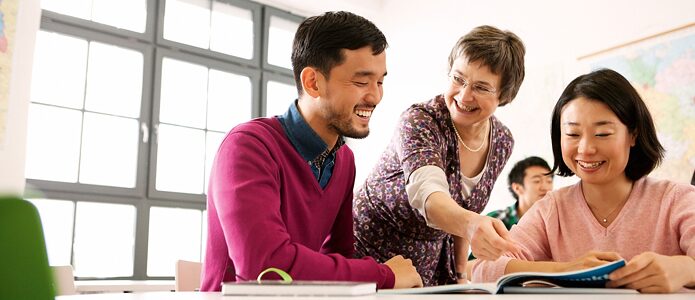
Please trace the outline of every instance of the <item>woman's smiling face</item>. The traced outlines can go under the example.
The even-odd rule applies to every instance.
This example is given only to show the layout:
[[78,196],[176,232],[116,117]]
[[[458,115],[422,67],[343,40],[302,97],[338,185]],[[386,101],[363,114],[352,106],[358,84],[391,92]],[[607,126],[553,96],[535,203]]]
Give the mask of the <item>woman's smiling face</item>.
[[635,145],[635,137],[606,104],[598,101],[581,97],[570,101],[563,107],[560,118],[561,130],[561,145],[563,161],[568,167],[573,172],[585,183],[592,184],[609,184],[617,180],[624,180],[626,167],[629,159],[630,148]]

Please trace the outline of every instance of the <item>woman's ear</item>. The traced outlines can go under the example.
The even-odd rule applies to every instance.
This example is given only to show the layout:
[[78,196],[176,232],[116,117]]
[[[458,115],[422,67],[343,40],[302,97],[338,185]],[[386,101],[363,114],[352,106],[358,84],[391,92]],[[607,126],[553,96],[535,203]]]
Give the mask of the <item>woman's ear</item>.
[[637,130],[635,130],[635,131],[631,133],[631,147],[634,147],[636,144],[636,139],[638,135]]
[[310,67],[305,67],[300,74],[301,81],[302,87],[305,93],[310,96],[317,99],[320,95],[320,87],[322,83],[320,82],[323,78],[322,74],[314,68]]

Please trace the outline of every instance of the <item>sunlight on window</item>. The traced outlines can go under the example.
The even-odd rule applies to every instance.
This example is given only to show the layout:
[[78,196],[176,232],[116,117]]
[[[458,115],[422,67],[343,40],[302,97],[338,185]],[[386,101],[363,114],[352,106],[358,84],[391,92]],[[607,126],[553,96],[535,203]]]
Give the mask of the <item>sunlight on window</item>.
[[27,178],[67,182],[76,182],[77,178],[80,146],[80,132],[82,121],[82,113],[76,110],[59,108],[37,104],[30,104],[28,118],[27,148],[26,159],[26,174]]
[[149,234],[147,268],[147,276],[173,276],[174,274],[176,260],[201,261],[200,249],[201,237],[201,219],[202,214],[200,210],[191,209],[156,207],[152,207],[150,211]]
[[202,228],[201,233],[202,231],[201,254],[201,260],[199,261],[204,262],[205,260],[206,249],[207,239],[207,234],[208,228],[207,215],[208,211],[204,210],[202,214]]
[[234,74],[211,69],[209,74],[207,116],[207,129],[224,132],[228,132],[233,127],[242,122],[250,120],[252,116],[252,85],[249,77]]
[[62,0],[41,0],[41,8],[47,10],[66,15],[88,20],[91,15],[92,4],[92,0],[68,0],[70,1]]
[[208,84],[208,69],[203,66],[167,58],[163,58],[162,67],[162,74],[160,100],[160,111],[159,118],[160,122],[194,127],[204,129],[206,122],[206,108]]
[[87,73],[87,87],[85,109],[92,111],[136,118],[140,117],[140,111],[142,95],[143,71],[143,54],[137,51],[95,42],[91,42],[89,49],[89,61]]
[[209,49],[210,21],[210,0],[165,0],[165,7],[163,35],[165,39],[205,49]]
[[145,31],[147,14],[146,0],[120,0],[116,1],[112,0],[94,0],[92,8],[92,20],[97,22],[132,31],[141,33]]
[[249,59],[253,58],[254,45],[253,16],[251,11],[224,3],[213,1],[212,6],[210,48],[211,50],[244,58]]
[[268,81],[267,86],[267,92],[266,115],[269,117],[277,115],[282,115],[289,107],[293,100],[297,99],[297,91],[294,85],[291,85],[274,81]]
[[138,151],[139,125],[137,120],[91,113],[85,113],[82,143],[82,155],[80,165],[80,182],[84,183],[131,188],[135,187],[136,179]]
[[47,10],[66,15],[86,20],[89,20],[123,29],[141,33],[145,31],[147,13],[146,4],[146,0],[121,0],[117,1],[111,0],[41,0],[41,8]]
[[60,34],[43,31],[39,31],[37,35],[33,67],[31,91],[31,101],[79,109],[83,107],[87,57],[87,40],[76,38]]
[[299,24],[276,16],[270,16],[270,24],[268,42],[268,63],[274,65],[292,70],[291,57],[292,47],[294,36]]
[[50,265],[54,266],[71,265],[71,251],[72,243],[74,203],[70,201],[53,200],[43,199],[28,199],[38,209],[40,216]]
[[159,131],[157,155],[156,180],[156,189],[160,191],[166,191],[199,194],[203,194],[204,184],[205,160],[205,131],[164,124],[159,124]]
[[74,252],[74,262],[75,276],[82,277],[102,277],[133,276],[133,270],[135,231],[135,207],[131,205],[93,203],[89,202],[78,202],[76,209]]

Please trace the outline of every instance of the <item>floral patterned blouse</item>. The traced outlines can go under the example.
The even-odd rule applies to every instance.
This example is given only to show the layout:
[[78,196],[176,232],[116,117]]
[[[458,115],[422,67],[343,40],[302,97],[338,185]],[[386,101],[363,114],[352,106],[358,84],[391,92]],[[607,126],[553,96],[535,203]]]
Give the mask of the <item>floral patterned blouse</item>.
[[481,179],[471,192],[470,196],[464,199],[461,193],[462,185],[457,140],[443,96],[440,95],[431,100],[413,105],[402,114],[398,128],[389,145],[359,191],[355,196],[353,205],[356,257],[371,256],[382,263],[396,255],[401,255],[412,260],[423,280],[425,286],[456,283],[453,240],[452,236],[443,231],[427,226],[424,218],[409,203],[406,191],[406,180],[412,172],[424,166],[430,165],[440,167],[446,174],[450,193],[455,201],[464,208],[479,213],[485,208],[496,180],[511,154],[514,142],[510,131],[495,117],[491,115],[492,131],[491,145]]

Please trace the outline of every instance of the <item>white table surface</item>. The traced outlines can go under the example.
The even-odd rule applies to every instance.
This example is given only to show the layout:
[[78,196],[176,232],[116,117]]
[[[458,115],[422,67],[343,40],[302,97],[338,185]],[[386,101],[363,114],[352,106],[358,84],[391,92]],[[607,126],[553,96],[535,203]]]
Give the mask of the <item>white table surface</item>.
[[174,290],[175,286],[175,281],[171,280],[90,280],[79,280],[75,282],[75,288],[77,293],[112,293],[135,292],[146,292],[165,291],[169,292]]
[[[527,300],[550,299],[575,300],[584,300],[588,299],[595,300],[625,300],[629,299],[650,300],[691,300],[695,299],[695,294],[690,293],[688,294],[641,294],[587,295],[571,294],[573,295],[541,295],[537,294],[525,295],[488,295],[474,294],[462,295],[458,294],[438,295],[379,295],[355,297],[290,297],[294,300],[315,300],[319,299],[342,300],[393,300],[397,299],[424,300],[467,299],[502,299]],[[281,297],[245,297],[231,296],[225,297],[218,293],[184,292],[145,292],[141,293],[126,293],[94,294],[63,296],[56,297],[56,300],[225,300],[234,299],[273,300],[284,299]]]

